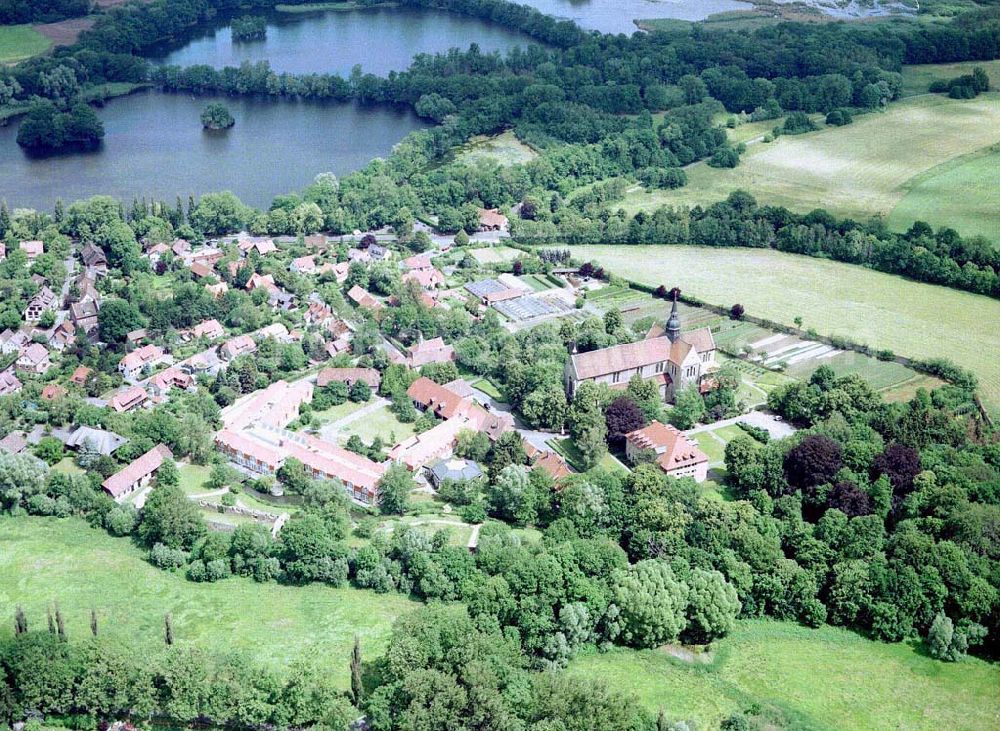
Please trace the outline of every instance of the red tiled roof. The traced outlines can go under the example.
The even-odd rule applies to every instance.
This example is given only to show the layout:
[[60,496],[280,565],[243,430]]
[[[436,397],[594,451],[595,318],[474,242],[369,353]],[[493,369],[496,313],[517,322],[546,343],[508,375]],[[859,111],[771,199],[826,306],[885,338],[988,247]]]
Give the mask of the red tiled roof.
[[638,368],[669,360],[671,344],[668,338],[658,338],[623,344],[588,352],[573,354],[572,363],[578,379],[589,379],[621,371]]
[[102,485],[103,489],[110,494],[113,498],[117,498],[126,493],[134,483],[155,472],[163,463],[165,459],[172,458],[172,453],[166,445],[159,444],[104,481]]
[[544,452],[535,461],[532,466],[543,469],[546,472],[555,480],[559,480],[573,473],[562,458],[554,452]]
[[638,449],[653,449],[658,455],[657,462],[663,470],[669,473],[677,469],[708,461],[707,455],[698,448],[696,444],[676,428],[671,425],[666,425],[654,420],[647,426],[627,434],[626,439]]
[[120,413],[128,411],[146,401],[148,397],[144,389],[139,386],[135,386],[117,393],[111,400],[110,405],[115,411]]
[[317,386],[322,387],[336,381],[352,384],[358,380],[362,380],[368,384],[372,389],[378,389],[380,382],[380,375],[377,370],[370,368],[325,368],[318,373],[317,378]]

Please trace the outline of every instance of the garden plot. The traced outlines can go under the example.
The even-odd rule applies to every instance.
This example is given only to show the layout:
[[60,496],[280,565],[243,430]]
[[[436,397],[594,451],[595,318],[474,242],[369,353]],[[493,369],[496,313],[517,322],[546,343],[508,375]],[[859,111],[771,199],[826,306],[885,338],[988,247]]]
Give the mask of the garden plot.
[[498,302],[491,306],[513,322],[523,322],[540,318],[558,316],[571,311],[573,306],[557,295],[550,295],[526,296],[514,299]]

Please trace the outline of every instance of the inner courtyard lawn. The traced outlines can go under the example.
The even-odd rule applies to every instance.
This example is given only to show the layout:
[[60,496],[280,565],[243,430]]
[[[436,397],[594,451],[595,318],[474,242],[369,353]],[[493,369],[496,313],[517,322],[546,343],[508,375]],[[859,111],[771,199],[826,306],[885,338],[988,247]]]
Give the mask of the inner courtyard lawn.
[[349,657],[355,635],[359,635],[366,657],[373,658],[384,651],[392,623],[401,614],[419,605],[397,593],[381,594],[349,588],[333,588],[321,585],[287,586],[236,577],[212,584],[188,582],[183,576],[162,571],[143,560],[143,552],[128,539],[112,537],[78,519],[0,517],[0,633],[11,633],[14,608],[23,606],[31,626],[44,627],[47,607],[58,601],[71,639],[89,635],[90,610],[96,608],[101,633],[133,644],[137,649],[158,647],[162,643],[164,614],[170,612],[176,641],[216,652],[243,651],[261,663],[284,672],[293,661],[313,653],[327,660],[330,671],[344,688],[349,687]]
[[664,650],[618,650],[579,657],[569,665],[570,675],[602,679],[617,690],[634,694],[642,705],[654,713],[663,708],[670,720],[695,719],[699,729],[715,729],[724,717],[755,702],[774,705],[784,710],[798,729],[842,730],[897,729],[917,730],[997,728],[1000,723],[1000,667],[971,657],[959,663],[945,663],[931,659],[916,646],[875,642],[840,628],[826,627],[815,630],[788,623],[765,621],[744,621],[733,634],[715,644],[713,660],[706,664],[676,659]]

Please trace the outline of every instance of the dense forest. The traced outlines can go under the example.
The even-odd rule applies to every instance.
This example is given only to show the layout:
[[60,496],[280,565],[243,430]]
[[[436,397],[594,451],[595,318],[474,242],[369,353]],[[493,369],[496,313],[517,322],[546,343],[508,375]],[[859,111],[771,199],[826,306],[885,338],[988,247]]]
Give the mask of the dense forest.
[[55,22],[68,18],[84,15],[90,10],[92,0],[0,0],[0,25],[10,24],[43,23]]

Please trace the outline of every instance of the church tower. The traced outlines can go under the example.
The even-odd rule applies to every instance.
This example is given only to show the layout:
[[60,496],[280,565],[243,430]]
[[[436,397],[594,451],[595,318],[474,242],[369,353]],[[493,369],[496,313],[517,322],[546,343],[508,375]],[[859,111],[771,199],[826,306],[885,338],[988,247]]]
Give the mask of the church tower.
[[673,302],[671,312],[666,324],[666,335],[671,342],[676,342],[680,336],[681,328],[680,320],[677,305],[677,293],[675,290],[673,298]]

